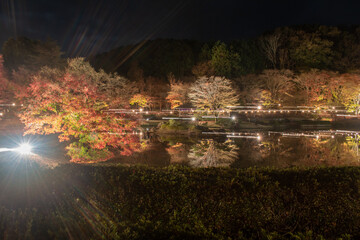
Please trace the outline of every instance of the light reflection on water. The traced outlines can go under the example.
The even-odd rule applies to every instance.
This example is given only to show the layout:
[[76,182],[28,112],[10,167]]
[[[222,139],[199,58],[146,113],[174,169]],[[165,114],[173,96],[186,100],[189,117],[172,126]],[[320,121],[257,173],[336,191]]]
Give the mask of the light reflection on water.
[[[353,134],[333,134],[329,135],[299,134],[261,132],[245,135],[250,137],[231,137],[238,134],[204,135],[195,137],[176,135],[147,135],[146,139],[142,138],[141,150],[129,156],[118,155],[104,164],[142,165],[161,167],[178,164],[194,167],[232,167],[236,168],[259,167],[270,167],[283,168],[296,166],[301,167],[326,166],[360,166],[360,154],[359,150],[360,140],[359,135]],[[70,159],[66,154],[65,147],[67,143],[59,143],[56,136],[39,136],[32,140],[38,144],[30,158],[42,165],[53,167],[59,164],[68,163]],[[14,137],[2,137],[0,141],[1,147],[13,148],[21,140]],[[14,153],[5,153],[0,153],[0,158],[14,157]]]
[[123,163],[129,165],[133,165],[137,164],[155,166],[167,166],[173,164],[182,164],[194,167],[234,167],[238,168],[255,167],[270,167],[283,168],[296,166],[301,167],[324,166],[360,166],[359,139],[359,135],[338,135],[318,136],[314,135],[302,136],[290,136],[279,134],[274,134],[260,133],[261,138],[229,138],[224,135],[219,137],[213,136],[191,137],[159,136],[153,136],[151,139],[145,140],[147,145],[143,151],[136,153],[128,157],[117,157],[107,162],[110,163]]

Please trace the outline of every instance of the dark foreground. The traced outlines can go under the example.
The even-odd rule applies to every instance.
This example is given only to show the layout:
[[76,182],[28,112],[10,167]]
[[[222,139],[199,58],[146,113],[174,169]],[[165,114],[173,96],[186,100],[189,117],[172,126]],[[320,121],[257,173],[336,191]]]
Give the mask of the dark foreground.
[[172,167],[159,169],[142,167],[71,165],[62,165],[53,169],[40,168],[36,163],[22,159],[0,161],[0,239],[7,239],[320,239],[318,234],[330,240],[338,238],[349,239],[360,239],[360,168],[351,167],[341,168],[324,168],[301,170],[294,169],[288,170],[194,169],[179,167]]

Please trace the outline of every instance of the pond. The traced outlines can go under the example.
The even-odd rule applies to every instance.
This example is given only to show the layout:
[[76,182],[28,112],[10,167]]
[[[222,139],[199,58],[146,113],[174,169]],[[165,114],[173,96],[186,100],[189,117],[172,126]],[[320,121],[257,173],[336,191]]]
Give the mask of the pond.
[[248,132],[245,131],[236,133],[203,134],[197,137],[166,135],[153,135],[143,141],[146,146],[144,150],[127,157],[119,156],[106,163],[119,163],[131,165],[137,164],[141,164],[153,166],[166,166],[174,164],[181,164],[196,167],[233,167],[237,168],[258,167],[269,167],[284,168],[297,166],[301,167],[324,166],[356,166],[360,165],[359,143],[359,133],[352,131],[288,132]]
[[[102,164],[144,165],[158,167],[163,167],[175,164],[196,167],[231,167],[235,168],[264,167],[284,168],[297,166],[302,167],[325,166],[360,166],[359,144],[360,132],[352,131],[329,131],[280,132],[260,131],[217,133],[205,133],[198,136],[177,135],[173,134],[161,135],[151,134],[146,137],[140,136],[142,149],[129,156],[118,155]],[[0,137],[0,148],[15,148],[17,143],[26,141],[34,145],[33,154],[29,157],[40,164],[52,167],[69,162],[70,158],[66,154],[66,143],[59,143],[56,135],[44,136],[33,136],[19,137],[19,135],[9,135]],[[0,157],[19,158],[14,152],[0,152]]]

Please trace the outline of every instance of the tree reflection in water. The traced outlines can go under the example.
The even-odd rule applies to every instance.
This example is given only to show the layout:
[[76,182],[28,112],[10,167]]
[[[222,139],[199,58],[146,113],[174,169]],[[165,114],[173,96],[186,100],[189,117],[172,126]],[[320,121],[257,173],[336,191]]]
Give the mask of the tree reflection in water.
[[316,166],[345,166],[350,165],[355,166],[360,165],[359,158],[359,136],[348,137],[338,135],[333,137],[330,136],[326,137],[313,138],[301,137],[296,138],[276,136],[267,137],[257,144],[249,142],[237,143],[240,147],[242,151],[246,149],[247,159],[245,155],[239,159],[243,162],[236,164],[242,167],[251,166],[262,166],[279,167],[281,168],[295,166],[307,167]]
[[328,166],[360,166],[360,153],[359,151],[360,139],[358,135],[342,135],[311,137],[289,137],[278,134],[262,134],[261,140],[257,139],[253,139],[239,138],[231,140],[225,140],[220,138],[208,139],[186,136],[152,136],[151,139],[140,139],[139,149],[130,156],[125,157],[118,154],[108,162],[112,164],[116,162],[126,164],[143,164],[153,166],[167,166],[171,164],[185,164],[194,167],[224,167],[229,166],[237,168],[252,167],[266,167],[285,168],[294,166],[301,167]]
[[228,140],[222,143],[213,140],[205,139],[207,140],[202,140],[198,143],[192,146],[188,155],[189,161],[189,165],[195,167],[225,167],[229,166],[235,161],[238,156],[238,148],[232,141]]

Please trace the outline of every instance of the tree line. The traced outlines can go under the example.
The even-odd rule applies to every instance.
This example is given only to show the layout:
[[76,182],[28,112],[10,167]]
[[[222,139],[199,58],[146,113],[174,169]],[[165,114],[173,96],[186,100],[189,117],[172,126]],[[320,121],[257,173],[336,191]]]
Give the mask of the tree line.
[[[131,118],[115,118],[104,114],[108,108],[139,108],[160,109],[191,105],[202,109],[215,110],[238,104],[260,104],[264,106],[295,105],[319,106],[340,105],[358,114],[360,103],[359,45],[360,27],[297,26],[280,28],[252,40],[243,40],[226,43],[217,41],[204,43],[185,40],[154,40],[135,45],[123,47],[94,57],[69,59],[65,58],[59,47],[54,41],[48,40],[44,42],[21,37],[7,40],[2,47],[3,62],[0,67],[1,97],[4,102],[14,97],[25,105],[20,116],[26,127],[27,133],[60,133],[61,140],[68,140],[74,138],[80,141],[68,147],[75,161],[97,158],[106,160],[112,155],[110,150],[121,147],[123,154],[129,154],[140,146],[134,139],[125,137],[125,133],[136,127]],[[124,136],[122,142],[112,135]]]

